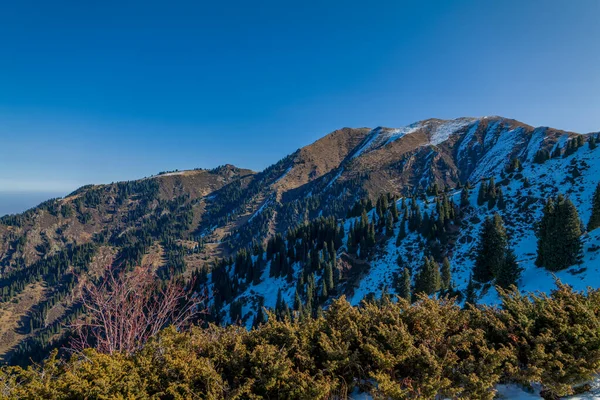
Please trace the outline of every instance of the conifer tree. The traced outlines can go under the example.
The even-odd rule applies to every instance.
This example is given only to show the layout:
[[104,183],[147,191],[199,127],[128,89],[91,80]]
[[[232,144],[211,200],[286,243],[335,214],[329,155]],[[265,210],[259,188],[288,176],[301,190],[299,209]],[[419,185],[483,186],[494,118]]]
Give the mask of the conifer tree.
[[558,143],[557,143],[552,153],[552,158],[560,158],[562,154],[562,150]]
[[535,155],[533,162],[538,164],[542,164],[546,161],[550,159],[550,154],[548,150],[544,149],[540,150],[538,150]]
[[283,301],[281,288],[279,288],[277,295],[275,310],[277,316],[278,315],[282,312],[283,308],[284,301]]
[[409,301],[411,300],[411,277],[408,268],[404,268],[402,274],[399,290],[399,296]]
[[555,200],[549,198],[543,210],[543,216],[537,228],[536,233],[538,239],[537,246],[537,254],[536,265],[541,266],[552,271],[558,271],[580,262],[582,253],[581,230],[581,225],[578,213],[572,202],[560,195]]
[[422,292],[430,296],[440,290],[440,274],[439,265],[432,259],[426,256],[424,262],[416,278],[415,287],[415,292],[417,293]]
[[476,296],[475,288],[473,280],[473,277],[472,273],[469,277],[469,279],[468,284],[465,293],[465,305],[470,304],[475,304],[477,299]]
[[334,262],[330,262],[326,264],[323,278],[326,284],[328,291],[331,291],[334,287],[334,283],[333,272],[332,263]]
[[499,188],[498,191],[498,196],[497,205],[499,210],[503,210],[507,207],[506,206],[505,200],[503,192],[501,188]]
[[391,212],[387,212],[386,215],[385,219],[386,223],[386,236],[388,237],[392,237],[394,233],[393,218]]
[[596,228],[600,227],[600,183],[598,183],[593,196],[592,209],[592,213],[589,220],[587,227],[587,231],[590,232]]
[[400,246],[401,243],[406,236],[407,235],[406,230],[406,215],[405,213],[400,223],[400,227],[396,242],[396,246]]
[[507,172],[510,173],[520,171],[522,167],[521,168],[521,163],[519,159],[515,157],[513,158],[512,158],[509,164],[506,169]]
[[505,255],[505,259],[501,264],[496,274],[496,284],[501,287],[505,289],[509,288],[512,284],[516,286],[521,273],[522,269],[518,264],[513,249],[508,249]]
[[487,200],[487,196],[488,188],[486,181],[482,181],[478,192],[477,202],[478,206],[482,206],[485,202]]
[[370,248],[374,246],[376,242],[375,237],[375,228],[374,223],[370,223],[369,226],[367,237],[367,246]]
[[257,313],[254,318],[252,326],[255,328],[259,327],[261,325],[265,324],[267,321],[267,316],[264,310],[264,299],[260,297]]
[[395,198],[394,197],[394,201],[392,203],[390,208],[394,224],[395,223],[397,223],[399,219],[399,214]]
[[495,277],[498,267],[504,262],[508,245],[506,231],[501,216],[497,213],[492,217],[487,217],[483,224],[481,235],[477,248],[477,256],[473,272],[474,278],[479,282],[488,282]]
[[300,296],[298,292],[298,290],[295,291],[294,302],[294,310],[298,311],[299,310],[300,310],[302,306],[302,302]]
[[488,202],[488,208],[491,209],[495,206],[497,198],[497,188],[493,176],[490,180],[488,187],[488,192],[487,190],[486,198]]
[[328,297],[328,294],[327,285],[324,279],[322,279],[321,288],[321,301],[325,301]]
[[466,185],[462,190],[461,195],[461,208],[465,208],[469,206],[470,204],[470,198],[469,200],[470,195],[470,191]]
[[591,135],[588,140],[590,150],[594,150],[597,147],[597,143],[596,138],[594,135]]
[[442,264],[441,269],[441,288],[444,290],[449,290],[451,287],[451,266],[449,261],[447,257],[445,257]]

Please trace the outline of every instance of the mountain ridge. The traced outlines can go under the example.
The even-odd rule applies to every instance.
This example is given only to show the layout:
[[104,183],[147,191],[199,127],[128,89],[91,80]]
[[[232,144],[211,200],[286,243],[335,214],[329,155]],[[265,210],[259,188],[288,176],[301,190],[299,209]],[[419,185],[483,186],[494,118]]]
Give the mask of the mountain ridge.
[[[50,200],[23,213],[0,218],[0,283],[4,324],[0,328],[0,351],[8,361],[13,353],[45,336],[45,343],[64,332],[56,324],[66,323],[76,302],[76,294],[81,286],[101,275],[108,265],[123,268],[141,264],[151,267],[161,276],[173,274],[189,277],[202,271],[210,275],[218,263],[239,255],[239,251],[259,243],[266,244],[273,238],[322,217],[331,217],[342,225],[347,239],[350,228],[349,210],[361,199],[375,199],[384,193],[407,199],[416,196],[424,213],[436,214],[427,205],[434,187],[458,201],[463,186],[471,184],[476,190],[482,182],[494,177],[511,196],[505,213],[510,230],[533,232],[533,222],[539,215],[540,203],[554,185],[573,196],[583,216],[587,216],[590,189],[598,180],[593,173],[599,153],[586,148],[567,156],[565,147],[579,135],[587,139],[591,136],[544,127],[533,127],[518,121],[500,117],[466,117],[450,120],[428,119],[400,128],[343,128],[332,132],[257,172],[227,164],[210,170],[171,171],[138,180],[85,186],[60,199]],[[343,291],[352,289],[351,300],[356,303],[369,293],[377,292],[384,283],[389,287],[397,268],[395,258],[400,254],[418,264],[431,242],[411,233],[403,250],[378,233],[375,254],[365,257],[354,256],[349,260],[365,267],[365,271],[353,277],[357,286],[351,289],[346,281]],[[292,283],[272,278],[268,273],[273,260],[267,260],[256,285],[244,282],[227,266],[232,294],[222,305],[220,321],[227,322],[232,301],[244,301],[243,322],[250,325],[261,300],[268,307],[275,307],[276,289],[286,289],[282,295],[289,304],[293,302],[293,283],[299,279],[301,263],[293,263]],[[468,225],[462,226],[453,243],[445,244],[443,251],[458,264],[453,266],[457,290],[464,290],[471,262],[468,258],[482,219],[497,208],[485,209],[477,205],[472,194]],[[558,147],[565,154],[539,165],[534,160],[540,152],[553,153]],[[523,198],[524,175],[539,190]],[[494,302],[492,291],[482,286],[479,293],[486,302]],[[515,159],[523,165],[523,171],[507,173],[507,169]],[[516,236],[514,241],[532,246],[532,235]],[[44,317],[41,323],[28,331],[26,327],[38,314]],[[557,175],[561,180],[549,180],[550,166],[564,171]],[[534,202],[530,210],[521,210],[517,201]],[[589,254],[597,242],[594,235],[585,248]],[[518,250],[520,262],[525,262],[525,251]],[[345,241],[338,256],[348,251]],[[396,221],[393,228],[395,237],[400,230]],[[368,218],[377,219],[371,209]],[[585,260],[596,263],[591,255]]]

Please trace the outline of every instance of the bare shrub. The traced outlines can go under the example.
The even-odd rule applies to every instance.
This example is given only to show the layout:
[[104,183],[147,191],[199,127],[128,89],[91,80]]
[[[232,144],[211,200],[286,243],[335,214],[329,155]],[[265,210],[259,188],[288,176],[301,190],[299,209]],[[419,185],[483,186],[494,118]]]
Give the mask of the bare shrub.
[[81,299],[84,315],[72,325],[77,336],[73,343],[73,349],[78,350],[94,346],[99,352],[108,354],[119,353],[131,354],[140,348],[152,337],[165,327],[171,325],[180,330],[189,325],[195,317],[206,311],[203,305],[206,296],[191,292],[192,284],[185,285],[180,280],[172,279],[166,282],[161,281],[147,267],[136,267],[133,271],[126,273],[109,269],[104,279],[98,284],[91,284],[83,288]]

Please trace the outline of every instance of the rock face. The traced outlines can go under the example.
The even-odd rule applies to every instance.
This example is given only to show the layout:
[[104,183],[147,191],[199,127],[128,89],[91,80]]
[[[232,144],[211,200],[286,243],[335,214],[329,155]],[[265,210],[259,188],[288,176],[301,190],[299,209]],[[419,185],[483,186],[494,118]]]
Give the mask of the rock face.
[[[137,181],[85,186],[65,198],[48,201],[20,215],[0,218],[0,286],[5,323],[0,326],[0,351],[8,357],[23,344],[44,336],[44,345],[64,332],[57,327],[72,315],[79,286],[99,275],[110,264],[118,268],[147,263],[162,276],[173,273],[189,276],[191,271],[212,268],[213,261],[235,255],[236,251],[262,242],[295,226],[322,217],[333,216],[344,229],[346,239],[354,219],[346,219],[348,211],[359,199],[369,197],[374,201],[383,192],[405,197],[416,195],[422,212],[435,215],[427,195],[434,186],[448,193],[459,205],[462,185],[472,184],[471,207],[466,209],[452,242],[443,250],[451,260],[456,289],[465,289],[472,264],[472,255],[482,219],[497,211],[504,216],[518,259],[525,269],[522,287],[548,290],[552,282],[547,275],[536,275],[534,226],[546,196],[561,192],[572,198],[584,222],[589,218],[592,192],[600,178],[600,151],[589,149],[587,143],[569,156],[553,158],[540,165],[534,161],[541,150],[551,154],[579,134],[548,128],[536,128],[501,116],[450,120],[429,119],[401,128],[342,128],[299,150],[259,173],[227,165],[211,170],[171,172]],[[431,244],[417,233],[410,232],[401,246],[395,245],[400,222],[394,222],[394,238],[378,236],[375,254],[362,258],[345,254],[345,242],[338,252],[340,267],[360,266],[361,274],[352,275],[353,285],[335,292],[348,294],[355,304],[370,293],[379,293],[385,286],[391,293],[398,270],[398,255],[411,262],[415,271]],[[237,286],[232,300],[243,303],[242,319],[250,325],[259,303],[275,308],[277,293],[291,306],[301,265],[295,264],[291,279],[269,277],[269,260],[258,283]],[[595,248],[600,246],[597,233],[586,235],[583,271],[560,276],[578,285],[597,284],[592,277],[598,267]],[[480,182],[493,177],[502,187],[506,200],[506,208],[479,206],[475,200]],[[478,291],[483,301],[494,302],[494,290],[482,286]],[[25,329],[33,315],[44,322],[30,330]],[[507,172],[516,159],[522,167],[517,171]],[[224,323],[231,303],[225,303],[222,310]]]

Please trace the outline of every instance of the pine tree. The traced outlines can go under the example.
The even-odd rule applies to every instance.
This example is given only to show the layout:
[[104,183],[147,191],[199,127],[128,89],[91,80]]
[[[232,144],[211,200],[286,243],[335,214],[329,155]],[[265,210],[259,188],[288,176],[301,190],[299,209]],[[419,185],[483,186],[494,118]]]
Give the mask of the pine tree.
[[497,205],[499,210],[503,210],[506,208],[506,204],[503,192],[501,188],[499,188],[498,191],[498,196]]
[[550,159],[550,154],[548,150],[542,149],[543,150],[538,150],[535,155],[533,162],[538,164],[542,164],[548,160]]
[[475,304],[477,299],[475,288],[473,280],[473,275],[471,274],[469,278],[468,284],[465,293],[465,305],[470,304]]
[[277,296],[275,310],[276,315],[279,316],[280,314],[283,310],[284,300],[283,302],[281,287],[278,291]]
[[552,153],[552,158],[560,158],[561,156],[562,151],[561,148],[558,143],[557,143]]
[[441,288],[444,290],[449,290],[451,287],[451,266],[449,261],[447,257],[445,257],[442,264],[441,271]]
[[486,181],[482,181],[478,192],[477,202],[478,206],[482,206],[485,202],[487,200],[487,196],[488,188]]
[[400,223],[400,227],[396,242],[396,246],[400,246],[401,243],[406,236],[407,235],[406,230],[406,215],[405,213]]
[[411,277],[408,268],[404,268],[402,274],[399,290],[398,292],[400,297],[401,297],[409,301],[411,300]]
[[440,276],[439,265],[432,259],[425,257],[424,262],[416,278],[415,287],[415,292],[422,292],[430,296],[440,290]]
[[326,264],[323,278],[326,284],[328,291],[330,291],[333,289],[334,285],[332,262],[330,262]]
[[488,187],[488,191],[486,195],[486,198],[488,202],[488,209],[492,209],[495,206],[497,198],[497,187],[496,187],[494,178],[492,177],[490,180]]
[[522,167],[521,168],[521,163],[519,159],[515,157],[513,158],[512,158],[509,164],[506,168],[506,171],[509,173],[520,171]]
[[267,316],[264,310],[264,300],[262,297],[259,302],[257,313],[254,318],[252,326],[255,328],[259,327],[261,325],[265,324],[267,321]]
[[394,229],[393,222],[394,224],[393,218],[391,212],[387,212],[386,215],[385,219],[386,225],[385,224],[386,230],[386,236],[388,237],[392,237],[394,233]]
[[587,227],[587,231],[590,232],[596,228],[600,227],[600,182],[596,188],[593,196],[592,209],[592,213],[589,220]]
[[470,198],[470,192],[468,188],[466,187],[464,187],[461,193],[461,208],[465,208],[469,206],[470,205],[470,201],[469,196]]
[[578,213],[572,202],[560,195],[554,200],[549,198],[544,208],[542,218],[538,226],[536,232],[538,239],[536,265],[541,266],[552,271],[558,271],[580,262],[582,253],[581,230],[581,225]]
[[321,290],[320,297],[321,295],[321,301],[325,301],[328,297],[328,294],[327,285],[324,279],[322,279]]
[[397,223],[399,219],[399,214],[395,198],[394,201],[392,203],[390,208],[394,224],[395,223]]
[[588,141],[590,150],[594,150],[597,146],[597,142],[595,136],[593,135],[591,135]]
[[300,310],[302,306],[302,302],[299,295],[298,290],[295,291],[294,302],[294,310],[298,311]]
[[493,218],[488,216],[484,222],[480,238],[477,249],[477,256],[473,272],[474,278],[479,282],[488,282],[493,279],[496,274],[498,267],[504,262],[508,244],[506,232],[501,216],[496,213]]
[[516,286],[521,273],[522,269],[518,264],[513,249],[508,249],[505,255],[505,258],[501,264],[499,269],[496,274],[496,284],[501,287],[505,289],[509,288],[512,284]]

